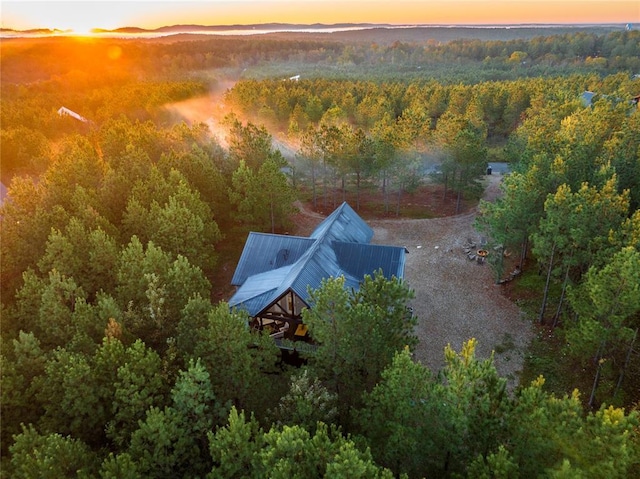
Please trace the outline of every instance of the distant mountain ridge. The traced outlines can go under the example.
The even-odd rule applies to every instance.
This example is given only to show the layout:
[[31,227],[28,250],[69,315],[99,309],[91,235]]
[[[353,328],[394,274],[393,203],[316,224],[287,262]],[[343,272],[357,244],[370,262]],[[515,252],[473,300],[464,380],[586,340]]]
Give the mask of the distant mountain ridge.
[[[163,26],[153,29],[131,26],[121,27],[114,29],[107,29],[95,28],[90,31],[94,33],[165,33],[206,32],[216,32],[234,30],[252,30],[271,31],[294,30],[322,30],[345,29],[388,28],[508,28],[533,28],[602,27],[625,26],[625,24],[508,24],[501,25],[497,24],[476,25],[462,24],[399,24],[377,23],[340,23],[328,24],[322,23],[304,24],[271,22],[273,23],[249,24],[212,25],[192,24],[180,24]],[[42,28],[22,30],[2,27],[0,32],[10,33],[39,34],[50,34],[73,33],[73,30]]]
[[[523,24],[501,25],[439,25],[417,24],[355,23],[337,23],[333,24],[315,23],[311,24],[275,23],[218,25],[182,24],[164,26],[153,29],[130,26],[113,29],[93,29],[91,32],[98,37],[142,38],[153,39],[170,38],[174,40],[210,35],[242,36],[262,34],[277,38],[326,40],[329,33],[332,40],[344,42],[364,42],[391,43],[395,41],[408,42],[423,42],[429,40],[446,42],[458,39],[499,40],[526,39],[534,37],[579,32],[603,34],[624,29],[638,29],[627,24]],[[0,28],[0,37],[5,38],[70,36],[81,35],[70,30],[48,29],[15,30],[8,28]]]
[[101,29],[93,29],[92,32],[99,33],[184,33],[207,32],[244,31],[248,31],[257,30],[262,31],[305,30],[324,30],[360,28],[397,27],[396,25],[384,24],[358,23],[349,23],[327,24],[318,23],[310,24],[266,23],[264,24],[242,24],[220,25],[180,24],[160,27],[155,29],[146,29],[138,27],[123,27],[111,30]]
[[[405,25],[378,24],[366,23],[347,23],[325,24],[320,23],[308,24],[272,23],[265,23],[263,24],[242,24],[220,25],[182,24],[170,25],[152,29],[148,29],[132,26],[121,27],[114,29],[107,29],[95,28],[90,31],[94,33],[160,33],[164,32],[177,33],[200,31],[207,32],[212,31],[245,30],[273,30],[277,31],[293,29],[295,30],[318,29],[368,28],[385,27],[402,27]],[[49,34],[72,33],[73,30],[42,28],[22,30],[2,27],[0,31],[5,33],[44,34]]]
[[208,26],[192,24],[193,25],[177,25],[161,27],[150,31],[165,32],[171,32],[189,30],[215,31],[236,30],[274,30],[293,29],[297,30],[318,29],[356,28],[392,27],[396,25],[384,24],[358,23],[348,23],[326,24],[319,23],[309,24],[270,23],[263,24],[244,24],[222,25],[214,25]]

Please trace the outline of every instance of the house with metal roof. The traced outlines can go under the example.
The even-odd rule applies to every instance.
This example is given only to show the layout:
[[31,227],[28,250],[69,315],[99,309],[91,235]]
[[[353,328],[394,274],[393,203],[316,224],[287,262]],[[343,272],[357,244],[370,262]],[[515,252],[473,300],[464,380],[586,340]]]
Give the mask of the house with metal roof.
[[302,322],[302,311],[309,306],[309,291],[319,288],[324,279],[344,277],[346,287],[356,291],[366,275],[373,276],[379,269],[386,278],[402,278],[404,274],[406,248],[371,244],[374,232],[359,215],[345,202],[319,224],[309,237],[304,237],[250,232],[231,283],[238,288],[228,303],[232,309],[246,312],[253,328],[266,330],[276,339],[286,339],[294,341],[310,341],[306,327]]
[[75,119],[84,123],[87,123],[88,121],[87,119],[75,112],[63,106],[59,108],[57,112],[59,116],[69,116]]
[[584,91],[581,96],[580,98],[582,105],[586,107],[591,106],[592,106],[593,99],[595,95],[595,93],[590,91]]

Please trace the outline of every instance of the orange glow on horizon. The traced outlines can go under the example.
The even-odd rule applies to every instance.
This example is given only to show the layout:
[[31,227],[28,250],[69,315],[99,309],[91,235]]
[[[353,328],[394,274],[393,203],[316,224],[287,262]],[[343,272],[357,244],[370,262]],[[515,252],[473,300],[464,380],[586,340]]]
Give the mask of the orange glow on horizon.
[[264,0],[154,1],[141,0],[128,2],[60,1],[37,1],[31,2],[3,1],[2,27],[18,29],[44,28],[72,30],[77,34],[90,34],[93,28],[110,29],[125,27],[139,27],[149,29],[179,24],[219,25],[277,23],[325,24],[346,23],[379,23],[416,25],[459,24],[525,24],[640,23],[640,2],[636,0],[588,1],[576,0],[538,0],[500,0],[496,1],[476,0],[400,0],[393,2],[386,0],[304,0],[292,1]]

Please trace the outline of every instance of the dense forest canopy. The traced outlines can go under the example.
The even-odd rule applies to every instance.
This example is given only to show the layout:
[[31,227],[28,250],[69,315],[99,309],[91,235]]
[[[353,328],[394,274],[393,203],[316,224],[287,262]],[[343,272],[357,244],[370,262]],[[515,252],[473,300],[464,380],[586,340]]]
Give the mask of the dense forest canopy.
[[[613,477],[640,476],[638,329],[640,325],[640,39],[639,32],[586,30],[503,39],[360,41],[293,35],[223,38],[180,36],[158,40],[55,38],[2,40],[1,177],[9,192],[1,207],[2,477]],[[498,284],[506,278],[506,257],[517,260],[519,275],[515,280],[537,300],[534,319],[561,347],[556,358],[528,355],[531,378],[510,391],[490,359],[476,359],[473,337],[459,350],[445,349],[446,367],[434,372],[411,358],[416,318],[406,313],[413,291],[402,280],[366,277],[357,295],[346,290],[340,278],[330,278],[312,294],[313,306],[303,315],[319,347],[297,368],[286,362],[271,339],[247,328],[246,316],[228,308],[229,277],[248,231],[288,232],[295,199],[305,198],[318,209],[328,209],[349,191],[360,201],[360,191],[380,191],[391,216],[391,195],[399,199],[425,182],[441,182],[457,201],[478,199],[487,160],[510,163],[498,201],[480,203],[477,225],[498,253],[492,263]],[[213,95],[225,109],[210,114],[226,130],[224,140],[213,135],[208,122],[186,123],[167,106]],[[552,392],[545,384],[545,361],[580,372]],[[62,106],[83,116],[87,122],[57,113]],[[589,390],[577,391],[572,380],[588,378]],[[274,138],[287,143],[294,153],[275,147]]]

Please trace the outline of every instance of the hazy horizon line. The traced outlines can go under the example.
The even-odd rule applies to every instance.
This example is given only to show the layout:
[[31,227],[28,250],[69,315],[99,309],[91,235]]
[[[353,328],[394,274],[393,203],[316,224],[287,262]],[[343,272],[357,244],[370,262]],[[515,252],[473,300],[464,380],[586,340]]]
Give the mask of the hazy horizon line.
[[[208,24],[184,23],[165,25],[155,28],[147,28],[130,25],[119,27],[113,29],[93,28],[90,32],[120,32],[124,30],[135,30],[149,32],[163,31],[167,29],[188,28],[216,29],[220,30],[253,29],[257,27],[287,27],[310,28],[320,28],[324,29],[357,27],[362,28],[380,27],[403,28],[444,27],[479,28],[525,27],[555,27],[584,26],[630,26],[634,22],[546,22],[528,23],[524,22],[504,23],[495,22],[491,23],[373,23],[369,22],[305,23],[275,22],[263,22],[265,23],[231,24]],[[73,32],[73,29],[64,29],[44,27],[24,29],[20,29],[2,26],[0,31],[9,31],[25,33],[34,32]]]

